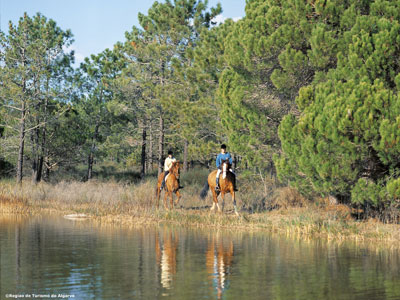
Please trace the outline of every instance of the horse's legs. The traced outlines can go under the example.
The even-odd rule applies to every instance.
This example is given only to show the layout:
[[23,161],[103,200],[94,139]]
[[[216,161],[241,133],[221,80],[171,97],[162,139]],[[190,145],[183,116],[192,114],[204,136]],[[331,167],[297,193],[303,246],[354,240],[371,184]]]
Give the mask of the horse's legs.
[[174,209],[173,196],[173,192],[171,191],[169,192],[168,192],[170,199],[170,203],[171,209]]
[[210,210],[211,210],[211,211],[215,209],[215,205],[217,205],[219,211],[218,199],[217,198],[218,196],[215,190],[216,189],[210,188],[212,192],[213,198],[213,204]]
[[162,179],[161,182],[159,177],[158,179],[157,185],[156,198],[156,202],[157,208],[159,208],[159,204],[160,200],[161,192],[160,188],[162,183]]
[[158,184],[157,184],[156,199],[156,207],[159,208],[160,193],[161,193],[160,189]]
[[239,216],[239,214],[237,210],[235,195],[234,187],[233,186],[230,190],[230,192],[232,196],[233,203],[234,209],[236,215]]
[[225,205],[224,200],[225,193],[221,191],[221,208],[218,204],[217,202],[218,210],[221,214],[222,213],[224,209],[224,203]]
[[168,199],[167,198],[169,193],[170,192],[166,191],[164,193],[164,206],[166,210],[168,210],[167,201]]
[[176,199],[175,205],[179,205],[178,204],[180,200],[181,196],[178,189],[177,191],[176,189],[175,193],[177,197],[177,201]]

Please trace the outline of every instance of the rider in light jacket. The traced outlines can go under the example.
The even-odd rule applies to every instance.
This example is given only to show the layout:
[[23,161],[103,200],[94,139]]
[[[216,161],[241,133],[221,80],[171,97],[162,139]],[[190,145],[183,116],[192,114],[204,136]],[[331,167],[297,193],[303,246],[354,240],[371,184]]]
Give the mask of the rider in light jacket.
[[161,187],[160,186],[160,191],[164,188],[165,184],[165,179],[166,177],[169,173],[169,171],[172,166],[173,162],[176,162],[176,160],[173,156],[173,154],[172,150],[169,150],[168,152],[168,156],[165,160],[164,165],[164,176]]

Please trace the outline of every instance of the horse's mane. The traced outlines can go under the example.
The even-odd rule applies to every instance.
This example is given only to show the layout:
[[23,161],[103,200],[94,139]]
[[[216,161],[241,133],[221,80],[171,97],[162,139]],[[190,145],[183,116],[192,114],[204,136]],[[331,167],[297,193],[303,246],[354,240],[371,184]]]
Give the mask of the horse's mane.
[[177,161],[174,161],[176,162],[173,162],[171,167],[170,170],[171,172],[176,169],[178,168],[179,170],[179,163],[181,162]]

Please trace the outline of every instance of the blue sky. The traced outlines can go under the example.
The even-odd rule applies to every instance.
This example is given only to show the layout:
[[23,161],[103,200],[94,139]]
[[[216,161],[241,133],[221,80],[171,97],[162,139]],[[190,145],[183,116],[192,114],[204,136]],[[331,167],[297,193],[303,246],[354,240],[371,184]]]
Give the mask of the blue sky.
[[[140,12],[147,14],[147,10],[155,0],[71,0],[67,1],[57,0],[0,0],[1,24],[1,29],[6,31],[9,20],[16,24],[25,11],[31,16],[39,12],[48,18],[54,19],[62,29],[70,29],[74,35],[74,43],[71,49],[75,50],[77,63],[83,60],[84,57],[98,53],[107,48],[111,48],[118,41],[123,41],[125,32],[130,30],[134,24],[138,26],[137,14]],[[209,7],[214,6],[220,2],[224,11],[218,19],[232,18],[237,19],[244,16],[245,0],[209,0]]]

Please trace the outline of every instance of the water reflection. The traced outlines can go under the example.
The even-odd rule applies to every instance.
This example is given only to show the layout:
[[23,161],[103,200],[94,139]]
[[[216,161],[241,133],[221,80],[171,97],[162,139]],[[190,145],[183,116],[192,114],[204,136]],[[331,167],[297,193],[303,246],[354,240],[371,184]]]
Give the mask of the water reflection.
[[207,272],[217,292],[217,298],[221,299],[223,293],[228,286],[228,275],[230,274],[234,253],[233,240],[228,237],[223,238],[219,232],[213,236],[208,238],[208,244],[206,254],[206,262]]
[[377,244],[338,243],[315,239],[291,238],[260,233],[243,233],[228,231],[203,230],[178,227],[121,228],[110,226],[104,226],[86,221],[81,223],[55,218],[36,218],[4,219],[0,214],[0,299],[5,298],[5,293],[50,293],[54,292],[75,295],[75,299],[238,299],[245,298],[253,299],[400,299],[400,253],[398,248],[381,247]]
[[178,234],[173,232],[171,229],[165,229],[161,234],[161,239],[159,231],[156,234],[155,239],[156,259],[157,263],[160,267],[161,271],[161,277],[160,281],[163,288],[170,289],[172,284],[173,278],[176,273],[176,254],[179,240],[178,238]]

